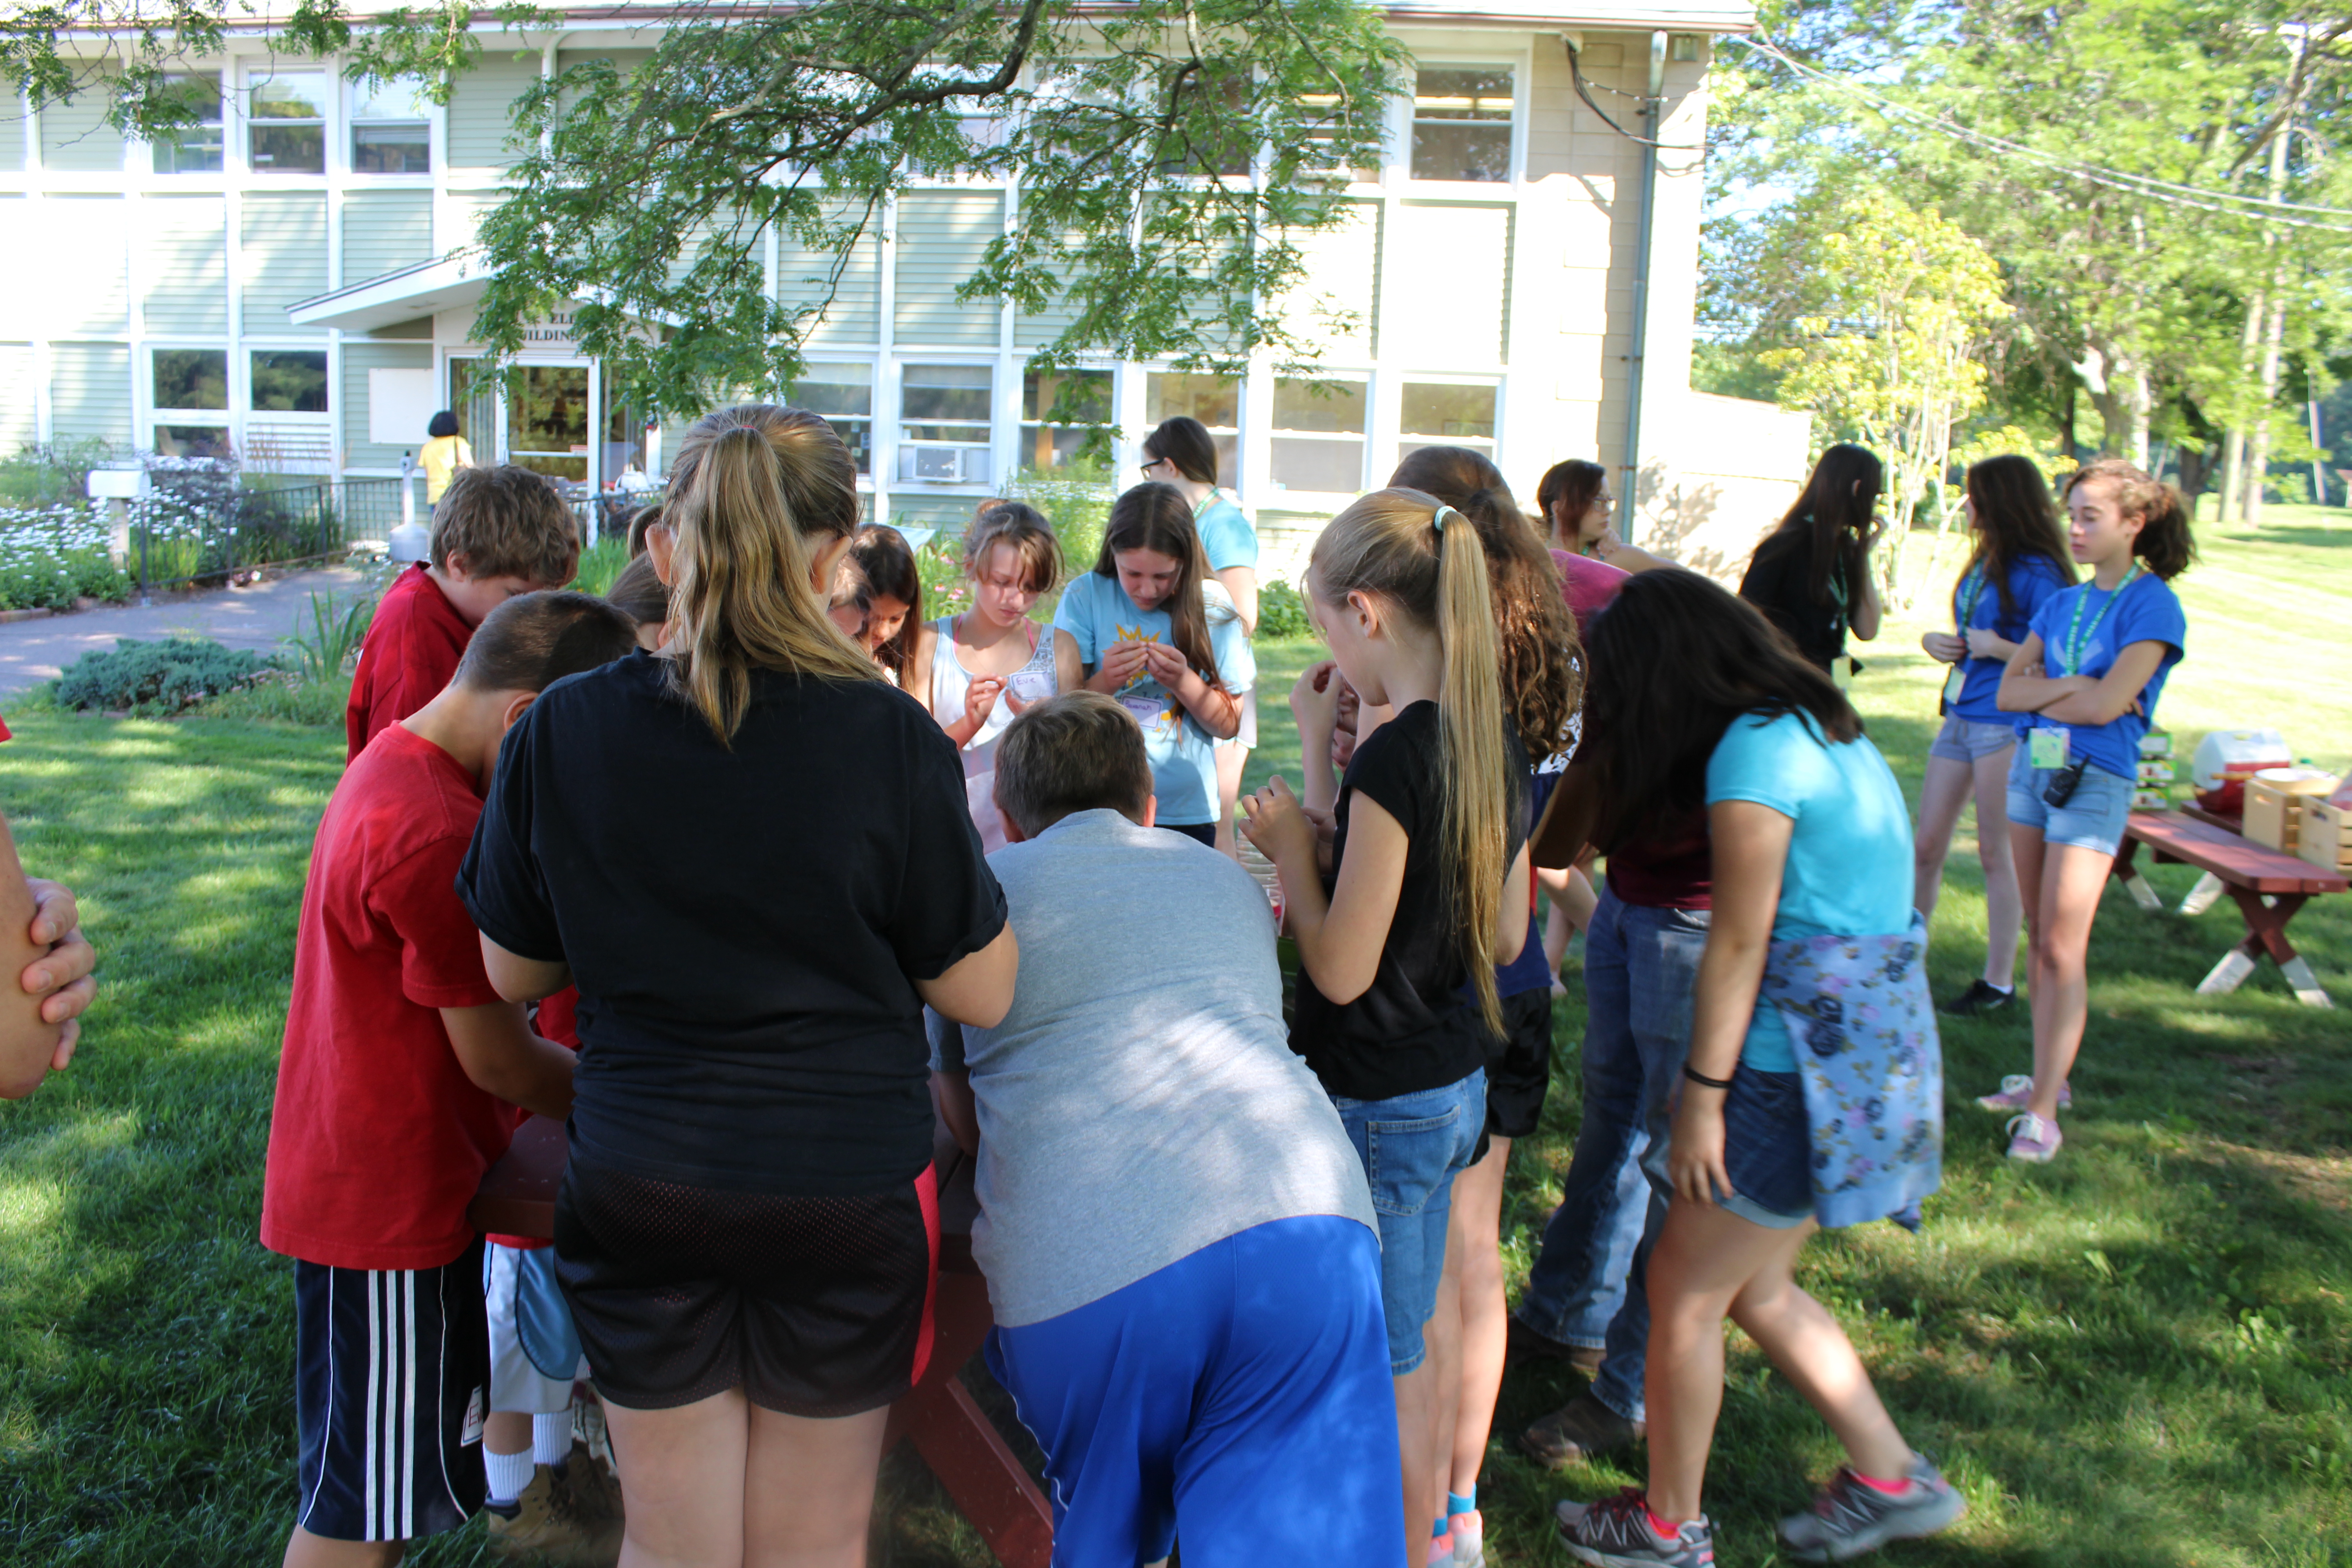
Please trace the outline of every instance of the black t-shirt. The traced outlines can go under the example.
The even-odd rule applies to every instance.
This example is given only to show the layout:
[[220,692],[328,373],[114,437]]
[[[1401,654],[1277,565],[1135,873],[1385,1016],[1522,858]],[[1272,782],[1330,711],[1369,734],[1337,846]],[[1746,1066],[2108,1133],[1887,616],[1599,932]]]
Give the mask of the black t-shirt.
[[[1441,710],[1432,701],[1410,703],[1359,746],[1346,772],[1336,815],[1334,872],[1344,861],[1353,796],[1361,792],[1388,812],[1409,836],[1407,860],[1396,909],[1372,984],[1364,994],[1343,1006],[1325,999],[1303,973],[1299,977],[1291,1041],[1329,1093],[1360,1100],[1379,1100],[1452,1085],[1484,1065],[1488,1035],[1475,998],[1463,993],[1469,975],[1461,953],[1460,927],[1445,899],[1441,874],[1445,847],[1440,784],[1443,750]],[[1504,727],[1511,795],[1507,813],[1506,867],[1525,841],[1524,788],[1530,766],[1507,721]]]
[[457,890],[482,931],[510,952],[569,964],[579,989],[580,1058],[571,1129],[572,1157],[656,1180],[784,1195],[845,1195],[877,1191],[913,1179],[931,1157],[927,1047],[913,978],[933,978],[994,939],[1005,922],[1005,900],[982,854],[955,747],[919,705],[882,681],[830,682],[761,672],[731,750],[720,746],[698,711],[665,690],[665,662],[642,653],[552,685],[509,732]]
[[1826,671],[1845,650],[1849,594],[1843,560],[1832,565],[1827,604],[1814,601],[1811,592],[1813,556],[1812,534],[1809,531],[1771,534],[1758,546],[1741,583],[1738,595],[1754,605],[1790,637],[1801,655]]

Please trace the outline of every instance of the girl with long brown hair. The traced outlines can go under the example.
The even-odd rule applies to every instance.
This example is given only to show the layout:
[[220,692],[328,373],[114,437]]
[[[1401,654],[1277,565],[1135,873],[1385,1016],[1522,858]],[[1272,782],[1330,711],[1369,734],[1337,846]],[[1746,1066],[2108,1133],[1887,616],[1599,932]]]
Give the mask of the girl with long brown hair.
[[1967,470],[1962,508],[1973,530],[1974,548],[1951,596],[1956,631],[1924,633],[1921,645],[1930,657],[1953,667],[1942,694],[1943,726],[1930,748],[1915,838],[1915,906],[1932,926],[1946,860],[1961,810],[1973,794],[1987,905],[1988,946],[1983,972],[1966,992],[1942,1008],[1954,1016],[1977,1016],[2010,1002],[2022,911],[2006,818],[2007,775],[2016,742],[2015,721],[1997,707],[1997,688],[2041,604],[2074,582],[2046,479],[2030,458],[2009,454],[1976,463]]
[[1864,642],[1875,639],[1883,616],[1869,559],[1885,528],[1876,512],[1884,484],[1884,466],[1876,455],[1857,445],[1839,442],[1823,452],[1799,497],[1779,525],[1755,550],[1738,591],[1789,637],[1801,654],[1845,687],[1853,666],[1846,653],[1848,633]]
[[862,1563],[887,1410],[922,1374],[938,1242],[924,1005],[965,1024],[993,1025],[1009,1006],[1019,954],[970,820],[952,746],[826,618],[824,591],[857,523],[855,464],[824,420],[803,411],[754,404],[706,416],[686,435],[648,552],[671,591],[671,634],[658,656],[643,652],[550,689],[509,731],[461,883],[495,987],[510,1001],[544,998],[577,982],[582,1043],[567,1164],[553,1221],[556,1266],[605,1407],[627,1498],[625,1562]]
[[1517,957],[1528,935],[1528,885],[1522,815],[1528,760],[1507,718],[1486,556],[1467,517],[1426,492],[1391,488],[1360,498],[1318,535],[1306,576],[1310,612],[1333,653],[1302,676],[1291,693],[1305,757],[1328,755],[1339,677],[1393,716],[1358,745],[1341,784],[1327,854],[1297,798],[1278,777],[1248,799],[1243,832],[1278,867],[1302,969],[1291,1041],[1330,1094],[1373,1183],[1381,1214],[1383,1309],[1397,1402],[1408,1563],[1425,1562],[1442,1506],[1437,1407],[1459,1391],[1440,1385],[1424,1341],[1445,1266],[1453,1181],[1473,1160],[1485,1125],[1486,1042],[1505,1026],[1496,966]]
[[1231,596],[1209,571],[1190,501],[1172,484],[1149,483],[1130,488],[1114,501],[1096,567],[1069,584],[1055,613],[1055,627],[1076,641],[1087,689],[1111,695],[1138,720],[1152,762],[1159,825],[1215,846],[1219,803],[1214,744],[1239,732],[1244,695],[1255,682],[1255,658]]

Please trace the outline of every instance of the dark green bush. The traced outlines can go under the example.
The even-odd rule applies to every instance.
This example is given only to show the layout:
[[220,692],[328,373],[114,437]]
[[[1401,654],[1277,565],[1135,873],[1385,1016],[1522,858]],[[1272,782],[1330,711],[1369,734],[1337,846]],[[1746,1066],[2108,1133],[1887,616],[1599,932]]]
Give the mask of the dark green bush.
[[1304,601],[1298,591],[1286,582],[1274,579],[1262,585],[1258,596],[1258,622],[1255,635],[1261,638],[1276,639],[1303,637],[1312,635],[1314,629]]
[[117,603],[128,598],[133,580],[115,569],[103,551],[37,552],[0,554],[0,609],[68,608],[81,595]]
[[208,639],[176,638],[152,642],[122,637],[114,651],[89,651],[62,671],[55,685],[54,704],[63,710],[127,710],[144,715],[173,713],[213,698],[251,686],[278,665],[249,651],[231,649]]

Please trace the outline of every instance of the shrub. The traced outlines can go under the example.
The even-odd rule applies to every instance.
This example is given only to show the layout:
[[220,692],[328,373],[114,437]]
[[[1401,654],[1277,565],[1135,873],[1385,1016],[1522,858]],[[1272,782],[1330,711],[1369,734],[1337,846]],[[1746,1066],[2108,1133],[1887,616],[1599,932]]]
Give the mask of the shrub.
[[1294,638],[1310,637],[1314,630],[1303,596],[1288,583],[1276,579],[1262,584],[1258,597],[1258,621],[1255,636],[1266,639]]
[[122,637],[115,650],[89,652],[63,670],[54,685],[53,702],[61,710],[125,710],[148,716],[174,713],[209,699],[248,687],[278,666],[249,651],[230,649],[209,639],[177,638],[151,642]]
[[352,684],[347,677],[324,681],[299,679],[292,672],[265,671],[252,685],[205,700],[194,710],[196,717],[272,721],[316,727],[341,727]]
[[375,599],[363,594],[343,602],[331,593],[309,595],[307,624],[299,620],[296,631],[280,640],[293,651],[292,668],[305,681],[328,682],[341,678],[355,661],[376,605]]
[[583,550],[580,555],[575,577],[569,586],[580,592],[602,595],[607,593],[630,559],[625,533],[606,532],[596,543]]

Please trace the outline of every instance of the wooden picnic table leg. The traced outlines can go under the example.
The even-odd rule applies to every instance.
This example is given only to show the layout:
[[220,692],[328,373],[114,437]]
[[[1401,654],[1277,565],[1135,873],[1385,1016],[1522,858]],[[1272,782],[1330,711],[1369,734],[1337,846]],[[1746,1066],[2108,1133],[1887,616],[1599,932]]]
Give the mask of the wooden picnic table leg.
[[2112,874],[2122,881],[2137,904],[2146,912],[2154,913],[2161,912],[2163,906],[2161,899],[2145,875],[2137,868],[2136,862],[2139,843],[2126,833],[2112,863]]
[[2229,889],[2243,918],[2248,935],[2221,959],[2197,989],[2200,994],[2216,994],[2232,993],[2253,970],[2260,957],[2267,953],[2279,966],[2299,1000],[2309,1005],[2332,1008],[2332,1001],[2318,984],[2306,961],[2297,953],[2284,934],[2287,923],[2307,900],[2307,894],[2277,894],[2267,897],[2252,889],[2232,886]]

